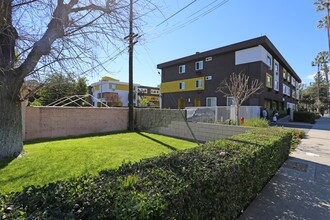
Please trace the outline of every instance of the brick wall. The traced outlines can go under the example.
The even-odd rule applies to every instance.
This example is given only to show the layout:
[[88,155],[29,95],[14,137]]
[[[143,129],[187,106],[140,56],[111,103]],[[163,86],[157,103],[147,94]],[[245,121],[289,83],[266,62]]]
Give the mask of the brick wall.
[[28,140],[40,138],[50,138],[74,136],[78,136],[88,134],[103,133],[127,130],[128,128],[128,108],[89,108],[67,107],[26,107],[25,112],[25,140]]

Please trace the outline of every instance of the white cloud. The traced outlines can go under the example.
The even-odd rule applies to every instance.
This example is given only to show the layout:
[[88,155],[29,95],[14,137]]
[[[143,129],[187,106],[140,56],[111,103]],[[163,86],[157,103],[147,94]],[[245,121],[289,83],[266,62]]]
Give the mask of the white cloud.
[[314,80],[314,78],[316,74],[317,73],[313,74],[307,75],[306,79],[310,80]]

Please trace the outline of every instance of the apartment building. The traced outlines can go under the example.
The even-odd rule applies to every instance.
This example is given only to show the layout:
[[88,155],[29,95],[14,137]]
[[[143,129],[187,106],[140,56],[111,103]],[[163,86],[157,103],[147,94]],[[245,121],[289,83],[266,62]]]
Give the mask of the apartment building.
[[164,108],[182,108],[196,106],[229,106],[233,104],[233,97],[224,97],[224,95],[216,92],[219,85],[223,80],[229,77],[233,72],[237,73],[241,72],[253,79],[257,79],[264,84],[261,94],[251,96],[243,105],[258,106],[264,107],[271,109],[284,110],[288,108],[295,108],[299,97],[298,91],[301,80],[297,74],[273,44],[266,36],[259,37],[227,46],[195,54],[156,65],[161,71],[161,106]]
[[[146,99],[148,102],[148,107],[159,107],[160,97],[160,88],[158,87],[140,86],[138,88],[138,102],[140,107],[140,101]],[[145,107],[144,105],[143,107]]]
[[[95,98],[93,100],[93,106],[97,107],[101,107],[103,103],[109,106],[118,107],[124,106],[128,106],[129,102],[128,101],[129,88],[129,84],[124,82],[120,82],[120,81],[111,77],[105,76],[98,82],[96,82],[90,85],[92,94]],[[137,93],[139,84],[134,84],[134,106],[136,106],[138,101],[138,97]]]

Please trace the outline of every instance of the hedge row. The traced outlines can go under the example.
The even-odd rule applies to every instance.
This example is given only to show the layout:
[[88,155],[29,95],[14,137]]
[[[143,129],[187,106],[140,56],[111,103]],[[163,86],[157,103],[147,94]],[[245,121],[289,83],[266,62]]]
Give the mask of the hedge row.
[[293,117],[293,121],[297,122],[314,123],[315,123],[316,117],[317,119],[317,114],[316,114],[312,112],[301,112],[297,111],[299,112],[294,112]]
[[293,131],[280,128],[250,130],[244,134],[234,136],[229,140],[207,143],[202,146],[149,159],[133,164],[126,164],[115,170],[102,171],[99,175],[92,177],[86,176],[68,181],[61,181],[40,187],[29,186],[21,192],[0,195],[0,219],[13,218],[43,219],[47,218],[70,219],[213,219],[235,219],[257,194],[287,158]]

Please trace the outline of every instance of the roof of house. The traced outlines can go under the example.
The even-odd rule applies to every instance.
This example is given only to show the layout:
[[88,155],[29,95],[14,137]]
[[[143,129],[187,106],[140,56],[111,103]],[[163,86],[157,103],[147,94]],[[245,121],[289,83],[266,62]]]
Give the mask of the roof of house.
[[268,38],[267,36],[263,36],[256,38],[237,43],[226,46],[211,50],[203,52],[197,53],[193,55],[188,56],[170,61],[159,64],[157,66],[158,69],[163,69],[163,68],[184,63],[187,62],[214,55],[222,54],[230,52],[235,51],[241,50],[261,45],[277,60],[283,65],[284,65],[287,70],[293,74],[299,83],[301,83],[301,79],[273,44]]

